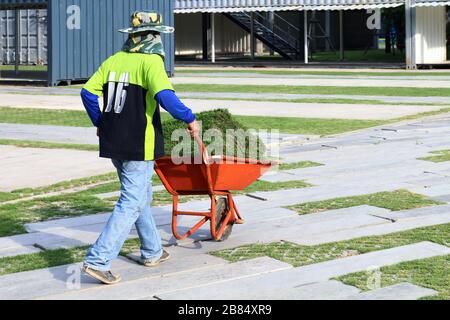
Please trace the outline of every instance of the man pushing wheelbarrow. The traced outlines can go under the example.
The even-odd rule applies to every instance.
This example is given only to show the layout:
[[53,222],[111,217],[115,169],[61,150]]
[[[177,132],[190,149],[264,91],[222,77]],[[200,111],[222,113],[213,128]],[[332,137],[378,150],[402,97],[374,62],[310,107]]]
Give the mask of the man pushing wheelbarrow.
[[[172,33],[174,28],[162,25],[162,16],[156,12],[135,12],[132,16],[131,27],[120,31],[130,34],[121,51],[106,60],[83,88],[81,94],[84,105],[93,123],[97,127],[100,140],[100,156],[111,159],[116,168],[121,185],[121,196],[107,224],[97,241],[89,250],[85,258],[83,271],[105,284],[114,284],[120,282],[120,276],[113,274],[110,269],[111,261],[117,258],[134,224],[141,242],[141,261],[144,266],[151,267],[170,259],[169,253],[162,248],[161,239],[151,212],[152,186],[152,177],[154,173],[154,160],[164,156],[164,144],[159,104],[175,118],[185,122],[192,136],[198,135],[199,127],[193,114],[177,97],[165,71],[164,62],[165,54],[160,33]],[[100,111],[98,98],[103,95],[104,105],[103,113]]]
[[[209,221],[212,238],[217,241],[224,240],[230,235],[233,224],[243,222],[229,190],[243,190],[261,176],[271,165],[233,157],[222,156],[211,158],[199,135],[199,126],[193,113],[176,96],[167,76],[164,66],[164,53],[160,33],[172,33],[175,29],[162,25],[162,17],[156,12],[135,12],[132,16],[131,27],[120,31],[128,33],[129,37],[121,51],[106,60],[83,88],[81,94],[84,105],[93,123],[97,127],[100,140],[100,156],[111,159],[116,168],[121,185],[121,196],[110,218],[96,243],[88,250],[83,267],[84,272],[105,284],[114,284],[120,282],[121,278],[111,272],[111,261],[117,258],[134,224],[141,242],[141,265],[148,267],[154,267],[170,258],[170,254],[162,248],[161,239],[151,212],[152,192],[152,177],[155,169],[166,189],[173,197],[173,232],[175,237],[181,240],[190,236]],[[159,105],[175,118],[186,123],[190,134],[200,146],[202,162],[198,163],[165,157],[163,133]],[[211,209],[207,212],[183,212],[178,209],[178,197],[186,195],[208,195],[211,200]],[[198,216],[202,219],[186,233],[181,236],[177,230],[177,219],[179,215]],[[103,112],[100,111],[98,99],[102,95],[104,100]]]

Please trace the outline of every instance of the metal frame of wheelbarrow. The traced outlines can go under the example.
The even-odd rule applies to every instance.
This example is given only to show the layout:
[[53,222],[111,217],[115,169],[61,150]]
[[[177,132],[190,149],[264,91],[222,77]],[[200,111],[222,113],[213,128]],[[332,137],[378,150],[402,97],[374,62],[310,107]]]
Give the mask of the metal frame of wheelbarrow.
[[[240,215],[230,191],[218,191],[214,190],[210,166],[211,161],[206,148],[202,141],[199,138],[195,140],[201,146],[202,152],[202,163],[206,168],[206,177],[208,188],[207,192],[193,191],[178,191],[174,190],[166,178],[164,174],[158,166],[157,162],[155,162],[155,170],[164,185],[173,198],[173,206],[172,227],[173,235],[179,240],[184,240],[193,234],[209,221],[210,221],[211,236],[216,241],[225,240],[231,232],[231,229],[234,224],[243,224],[244,221]],[[211,208],[209,212],[198,212],[182,211],[178,210],[179,196],[186,196],[188,195],[209,195],[211,202]],[[182,215],[189,216],[198,216],[203,218],[187,232],[183,235],[179,235],[177,227],[177,217]],[[219,229],[217,225],[216,198],[221,196],[226,197],[228,202],[227,204],[226,213],[221,216],[221,223]]]

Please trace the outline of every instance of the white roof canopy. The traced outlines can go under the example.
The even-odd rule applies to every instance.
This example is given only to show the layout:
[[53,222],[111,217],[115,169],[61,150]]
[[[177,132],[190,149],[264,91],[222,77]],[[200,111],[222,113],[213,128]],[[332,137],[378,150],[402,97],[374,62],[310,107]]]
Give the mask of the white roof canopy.
[[[175,0],[175,13],[216,13],[239,12],[266,11],[287,11],[310,10],[351,10],[381,8],[396,7],[403,5],[406,0]],[[419,3],[428,0],[416,0],[415,2]]]
[[412,0],[412,6],[415,7],[434,6],[445,6],[450,5],[450,1],[448,0]]

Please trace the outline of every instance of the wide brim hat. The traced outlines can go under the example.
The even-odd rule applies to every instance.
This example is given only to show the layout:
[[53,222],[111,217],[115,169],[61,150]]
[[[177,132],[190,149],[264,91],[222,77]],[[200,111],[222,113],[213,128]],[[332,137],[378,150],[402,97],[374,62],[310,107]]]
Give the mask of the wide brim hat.
[[131,18],[131,24],[129,28],[124,29],[120,29],[119,32],[131,34],[143,32],[148,31],[153,31],[161,33],[172,33],[176,30],[172,27],[163,25],[163,20],[162,15],[155,11],[149,11],[147,12],[134,12]]

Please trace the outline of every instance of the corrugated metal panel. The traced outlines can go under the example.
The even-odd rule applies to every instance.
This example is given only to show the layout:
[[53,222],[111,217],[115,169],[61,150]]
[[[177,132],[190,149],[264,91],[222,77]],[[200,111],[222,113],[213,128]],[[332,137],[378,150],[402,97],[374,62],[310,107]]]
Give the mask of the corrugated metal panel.
[[43,8],[47,6],[48,0],[0,0],[0,9],[13,8]]
[[[50,53],[49,62],[49,83],[54,85],[61,81],[85,79],[89,78],[106,58],[120,50],[127,36],[117,32],[118,29],[129,26],[131,13],[137,10],[157,10],[163,14],[165,24],[173,26],[173,1],[161,0],[50,0],[49,7],[50,14],[49,25],[49,49]],[[169,73],[173,75],[174,55],[174,41],[173,36],[164,36],[164,43],[167,54],[166,67]],[[69,9],[73,9],[73,5],[78,6],[80,14],[80,28],[68,28],[68,20],[73,13]]]
[[[47,64],[47,10],[41,9],[20,10],[21,22],[20,64]],[[15,11],[11,10],[2,10],[0,13],[0,64],[13,64],[15,61]]]
[[175,0],[175,13],[211,12],[255,11],[269,11],[300,10],[304,9],[313,10],[331,10],[335,9],[339,10],[346,9],[378,8],[383,7],[391,7],[403,5],[405,0]]
[[416,64],[431,64],[442,63],[447,60],[446,33],[446,8],[442,6],[438,7],[417,7],[416,9],[415,40],[415,50]]

